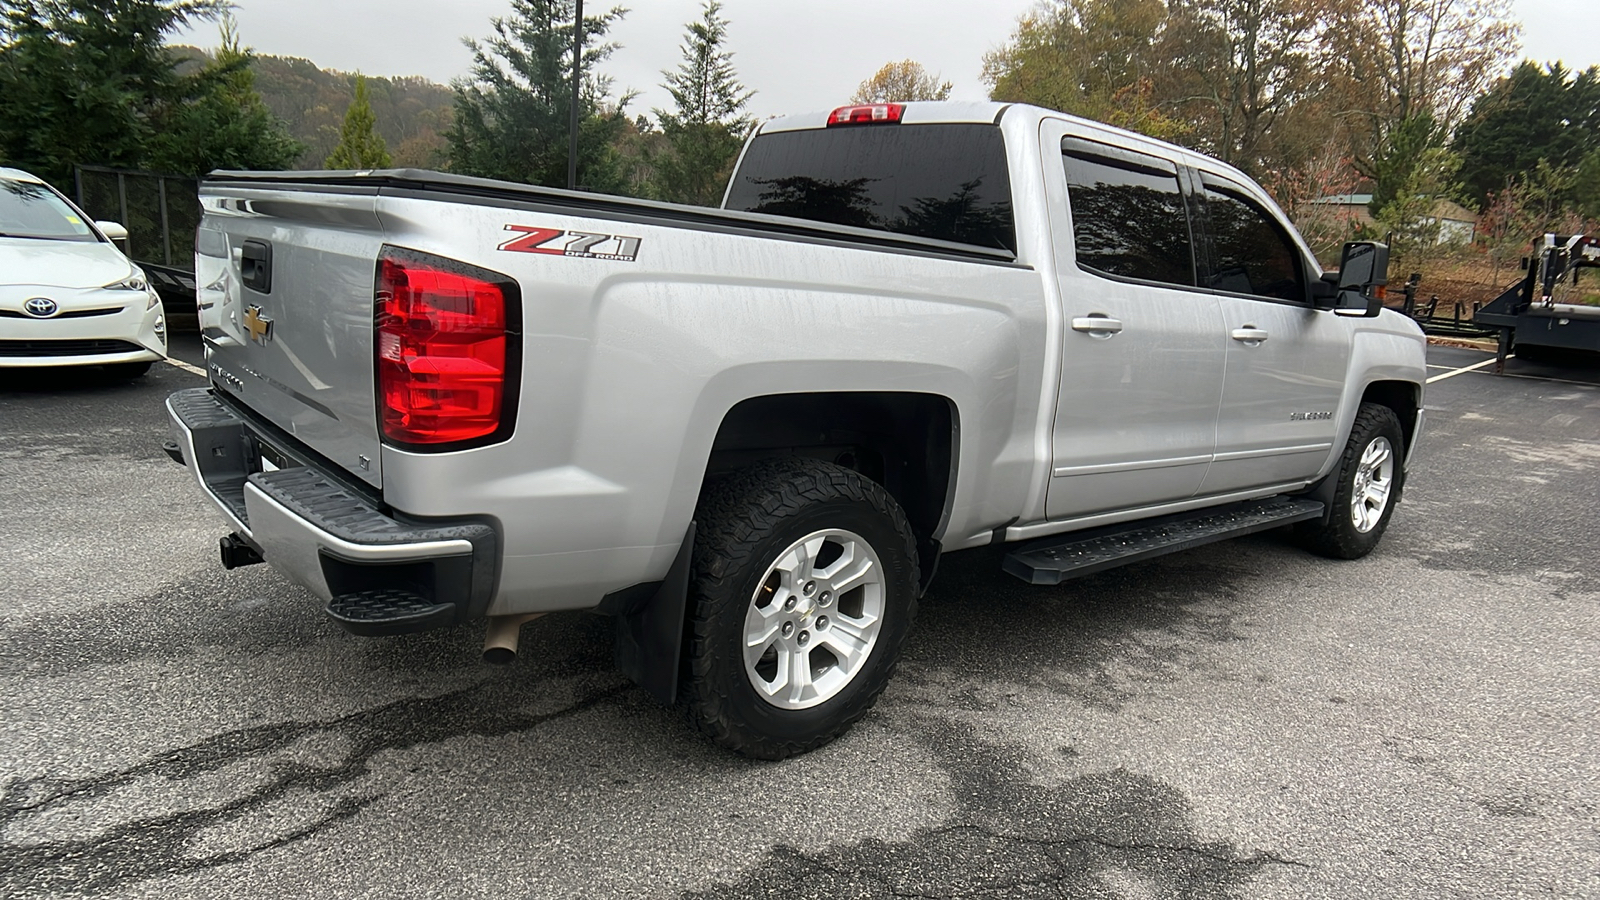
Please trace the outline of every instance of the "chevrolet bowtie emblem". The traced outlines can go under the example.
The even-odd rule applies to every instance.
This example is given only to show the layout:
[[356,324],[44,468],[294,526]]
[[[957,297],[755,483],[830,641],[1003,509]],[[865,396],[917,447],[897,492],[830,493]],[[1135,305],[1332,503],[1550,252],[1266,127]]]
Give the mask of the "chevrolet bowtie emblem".
[[272,339],[272,332],[273,320],[263,314],[261,308],[257,305],[251,305],[246,310],[244,318],[244,325],[253,342],[264,345]]

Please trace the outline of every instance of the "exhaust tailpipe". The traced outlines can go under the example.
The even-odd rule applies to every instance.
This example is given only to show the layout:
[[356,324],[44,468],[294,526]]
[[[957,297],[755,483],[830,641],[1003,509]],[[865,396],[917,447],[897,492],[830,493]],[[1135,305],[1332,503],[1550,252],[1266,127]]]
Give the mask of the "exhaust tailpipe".
[[507,665],[514,661],[517,654],[521,625],[543,616],[543,612],[515,615],[489,617],[484,645],[483,658],[484,662],[499,665]]

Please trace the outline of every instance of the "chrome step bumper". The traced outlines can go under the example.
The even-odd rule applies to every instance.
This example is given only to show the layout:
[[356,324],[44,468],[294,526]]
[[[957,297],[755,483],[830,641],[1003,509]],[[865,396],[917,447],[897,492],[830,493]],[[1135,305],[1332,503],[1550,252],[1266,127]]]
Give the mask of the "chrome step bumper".
[[[380,509],[372,500],[320,471],[305,455],[274,443],[205,388],[172,393],[167,402],[176,451],[233,530],[273,566],[329,603],[328,613],[349,631],[361,634],[389,634],[447,625],[484,615],[493,594],[498,542],[494,528],[475,521],[409,521]],[[260,464],[262,445],[270,446],[278,457],[301,463],[266,472]]]

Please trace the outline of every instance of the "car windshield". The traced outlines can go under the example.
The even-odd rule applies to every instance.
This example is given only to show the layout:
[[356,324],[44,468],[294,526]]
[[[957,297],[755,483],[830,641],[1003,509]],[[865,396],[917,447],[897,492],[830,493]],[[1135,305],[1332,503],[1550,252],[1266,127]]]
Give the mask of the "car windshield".
[[91,228],[60,196],[43,184],[0,178],[0,237],[93,242],[98,240]]

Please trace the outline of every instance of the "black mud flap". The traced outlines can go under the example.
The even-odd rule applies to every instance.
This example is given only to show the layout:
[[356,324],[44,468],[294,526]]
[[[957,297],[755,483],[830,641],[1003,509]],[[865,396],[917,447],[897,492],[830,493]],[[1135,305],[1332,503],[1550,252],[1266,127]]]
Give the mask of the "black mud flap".
[[696,534],[695,523],[691,522],[679,551],[665,579],[657,585],[640,585],[608,596],[602,608],[615,602],[615,660],[617,668],[663,704],[670,706],[676,702],[683,646],[690,566]]

